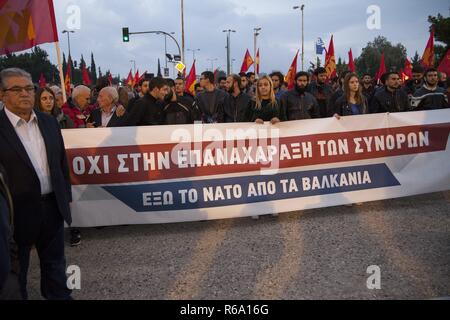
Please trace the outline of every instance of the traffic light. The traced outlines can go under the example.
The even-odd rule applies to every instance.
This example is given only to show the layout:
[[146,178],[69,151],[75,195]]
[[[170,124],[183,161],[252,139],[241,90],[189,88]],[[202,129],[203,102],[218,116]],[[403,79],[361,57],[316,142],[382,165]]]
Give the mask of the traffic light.
[[129,28],[127,27],[125,27],[121,30],[123,30],[123,42],[129,42]]

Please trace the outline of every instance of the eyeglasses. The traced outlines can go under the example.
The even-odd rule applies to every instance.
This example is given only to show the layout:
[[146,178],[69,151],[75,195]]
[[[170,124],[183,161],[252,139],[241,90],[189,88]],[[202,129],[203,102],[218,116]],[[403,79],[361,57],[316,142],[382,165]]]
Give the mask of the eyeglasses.
[[13,87],[8,89],[4,89],[5,93],[6,91],[10,91],[14,93],[15,94],[19,94],[24,90],[29,94],[35,93],[35,89],[34,86],[29,86],[23,87],[15,86]]

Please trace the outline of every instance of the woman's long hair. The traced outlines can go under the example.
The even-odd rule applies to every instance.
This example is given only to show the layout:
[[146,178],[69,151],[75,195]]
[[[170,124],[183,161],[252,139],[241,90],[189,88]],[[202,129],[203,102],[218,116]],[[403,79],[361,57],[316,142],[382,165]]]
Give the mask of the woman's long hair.
[[[355,73],[350,73],[345,76],[344,81],[344,93],[347,101],[349,104],[350,94],[351,93],[350,86],[350,80],[354,77],[355,77],[359,80],[358,75]],[[362,93],[362,87],[360,83],[359,86],[358,90],[355,95],[356,104],[360,105],[361,106],[365,103],[365,99]]]
[[261,109],[262,105],[262,100],[261,95],[259,91],[259,83],[264,80],[266,80],[269,82],[270,86],[270,92],[269,94],[272,106],[275,107],[277,104],[277,102],[274,91],[273,83],[270,77],[268,76],[264,76],[260,78],[259,78],[256,84],[256,93],[255,97],[256,101],[256,107],[257,109]]

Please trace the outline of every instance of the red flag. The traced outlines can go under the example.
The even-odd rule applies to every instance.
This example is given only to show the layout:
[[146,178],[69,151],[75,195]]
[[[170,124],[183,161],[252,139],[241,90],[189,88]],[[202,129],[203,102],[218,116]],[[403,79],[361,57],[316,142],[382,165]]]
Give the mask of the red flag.
[[449,77],[450,75],[450,49],[449,49],[441,62],[438,68],[438,71],[442,73],[446,73]]
[[146,71],[142,74],[141,75],[138,80],[138,83],[143,80],[144,80],[147,73],[147,71]]
[[133,82],[133,87],[137,86],[138,85],[140,76],[139,75],[139,70],[137,70],[134,77]]
[[0,55],[28,49],[40,44],[58,41],[58,36],[54,11],[52,0],[0,0]]
[[111,72],[109,72],[108,76],[109,86],[112,86],[113,78]]
[[133,80],[132,71],[131,69],[126,80],[126,84],[131,87],[133,87]]
[[244,73],[248,71],[251,65],[253,65],[254,62],[250,54],[248,48],[247,50],[241,67],[241,73]]
[[40,75],[39,83],[39,87],[42,88],[46,87],[46,81],[44,76],[42,72]]
[[85,65],[83,65],[82,68],[82,76],[83,84],[86,86],[90,86],[91,84],[91,82],[88,71]]
[[191,93],[189,94],[195,95],[195,84],[197,83],[196,74],[195,59],[192,66],[192,67],[186,79],[185,91]]
[[288,89],[290,90],[294,88],[295,86],[295,76],[297,72],[297,62],[299,51],[297,51],[297,52],[289,70],[286,76],[285,77],[285,82],[289,83],[288,84]]
[[384,53],[382,53],[381,57],[380,66],[376,76],[377,83],[380,80],[382,75],[386,73],[386,69],[385,62]]
[[258,49],[255,60],[256,60],[256,75],[259,75],[260,71],[260,50]]
[[66,74],[65,79],[65,88],[67,96],[70,96],[71,94],[71,81],[70,77],[71,71],[71,58],[69,55],[69,59],[68,61]]
[[421,62],[422,66],[425,68],[430,68],[434,67],[434,31],[432,28],[428,42],[422,57]]
[[348,67],[350,71],[355,72],[356,72],[356,69],[353,58],[352,50],[351,48],[348,54],[349,54],[349,62]]
[[334,47],[333,35],[332,35],[328,50],[327,49],[325,63],[325,68],[327,72],[328,78],[329,79],[336,77],[336,63]]
[[413,69],[411,62],[406,58],[405,64],[404,71],[406,78],[406,80],[408,80],[412,78],[412,67]]

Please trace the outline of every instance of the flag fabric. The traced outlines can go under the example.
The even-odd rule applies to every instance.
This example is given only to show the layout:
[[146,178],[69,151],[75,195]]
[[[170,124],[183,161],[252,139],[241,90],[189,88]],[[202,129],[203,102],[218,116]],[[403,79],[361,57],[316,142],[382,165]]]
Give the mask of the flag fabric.
[[399,73],[400,77],[402,81],[402,83],[405,83],[408,79],[407,75],[406,74],[404,69],[401,69]]
[[430,68],[434,67],[434,30],[432,30],[430,34],[430,38],[429,39],[426,47],[421,60],[421,63],[424,68]]
[[384,53],[382,53],[380,62],[380,66],[376,76],[377,83],[379,83],[380,80],[383,74],[387,73],[386,72],[385,60]]
[[113,78],[111,72],[109,72],[108,77],[109,86],[112,86]]
[[241,67],[241,71],[239,72],[243,73],[247,72],[251,66],[254,62],[250,54],[248,48],[247,50]]
[[133,87],[133,80],[132,71],[130,68],[130,71],[126,80],[126,85],[131,86],[129,87]]
[[290,90],[294,88],[295,86],[295,76],[297,72],[297,63],[299,51],[298,50],[293,61],[290,68],[285,77],[285,82],[289,83],[288,84],[288,89]]
[[39,83],[39,87],[42,88],[46,87],[47,83],[46,85],[46,80],[42,72],[40,75]]
[[139,82],[140,77],[139,74],[139,69],[138,69],[135,74],[133,81],[133,87],[137,86]]
[[258,49],[255,60],[256,66],[256,75],[259,75],[260,71],[260,50]]
[[447,76],[450,76],[450,49],[449,49],[441,62],[438,68],[438,71],[447,74]]
[[328,79],[330,79],[336,77],[336,62],[334,48],[333,34],[330,41],[329,47],[326,53],[325,66],[325,68],[327,72]]
[[69,55],[69,59],[68,61],[66,74],[65,79],[65,88],[67,96],[70,96],[71,94],[71,77],[70,79],[71,71],[71,58]]
[[356,68],[354,62],[352,50],[351,48],[348,54],[349,54],[349,62],[348,67],[351,72],[356,72]]
[[316,54],[318,55],[322,55],[324,50],[326,50],[325,47],[323,40],[319,37],[316,43]]
[[405,74],[406,78],[407,76],[406,80],[408,80],[412,78],[412,64],[406,57],[405,65],[403,70]]
[[89,73],[85,65],[83,63],[82,70],[82,75],[83,85],[88,86],[90,86],[92,83],[90,79]]
[[146,71],[142,74],[141,74],[138,80],[138,83],[143,80],[144,80],[147,73],[147,71]]
[[196,74],[195,59],[189,73],[186,79],[185,91],[195,96],[195,84],[197,83]]
[[53,0],[0,0],[0,55],[7,54],[28,49],[40,44],[58,41],[58,35],[53,4]]
[[157,77],[162,77],[161,67],[160,63],[160,59],[158,59],[158,66]]

